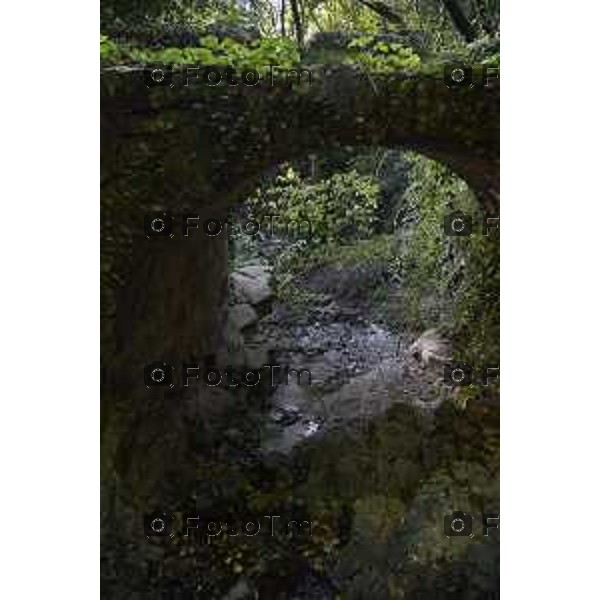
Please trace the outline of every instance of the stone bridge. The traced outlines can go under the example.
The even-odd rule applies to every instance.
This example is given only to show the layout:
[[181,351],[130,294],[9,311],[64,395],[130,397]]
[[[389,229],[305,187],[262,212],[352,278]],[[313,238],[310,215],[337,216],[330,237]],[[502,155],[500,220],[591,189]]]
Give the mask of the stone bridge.
[[442,162],[466,180],[488,209],[497,210],[499,194],[499,84],[493,81],[489,87],[448,89],[440,76],[366,75],[347,66],[313,68],[312,84],[239,86],[210,87],[197,80],[187,85],[176,75],[172,87],[146,87],[140,69],[103,71],[101,78],[101,201],[102,467],[106,490],[115,486],[139,509],[147,507],[148,502],[176,496],[194,476],[184,472],[196,422],[214,409],[216,401],[207,390],[187,398],[177,389],[144,387],[143,366],[160,359],[173,364],[225,351],[227,342],[227,236],[210,237],[196,229],[186,238],[177,227],[172,238],[147,238],[144,233],[144,214],[154,210],[189,211],[203,218],[225,218],[229,205],[243,199],[264,172],[279,163],[338,146],[407,148]]

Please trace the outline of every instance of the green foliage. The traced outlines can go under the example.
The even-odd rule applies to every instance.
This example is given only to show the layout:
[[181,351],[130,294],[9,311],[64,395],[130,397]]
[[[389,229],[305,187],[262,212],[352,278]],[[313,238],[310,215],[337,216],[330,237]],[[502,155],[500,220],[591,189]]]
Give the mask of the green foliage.
[[[402,242],[398,267],[406,293],[404,308],[407,315],[422,327],[439,326],[438,320],[447,306],[446,314],[440,318],[451,318],[458,351],[464,359],[478,365],[485,361],[498,361],[499,319],[499,237],[494,229],[486,236],[479,229],[469,236],[447,236],[444,230],[444,220],[452,211],[460,211],[472,216],[475,222],[481,223],[484,218],[480,211],[478,202],[465,183],[438,163],[414,155],[411,176],[412,182],[404,198],[403,212],[406,220],[403,229],[411,232]],[[431,297],[436,308],[435,314],[429,313],[425,297]]]
[[121,52],[118,45],[113,42],[105,35],[100,35],[100,54],[101,60],[108,61],[119,61]]
[[219,39],[212,35],[201,38],[201,46],[193,48],[170,48],[156,49],[140,48],[118,45],[105,36],[101,36],[101,58],[107,62],[118,63],[146,63],[161,62],[174,65],[189,64],[220,65],[241,68],[247,67],[262,71],[267,70],[267,65],[276,65],[283,68],[288,68],[299,64],[299,54],[291,40],[283,38],[263,38],[247,44],[241,43],[229,38]]
[[373,36],[362,36],[351,41],[348,45],[349,50],[351,50],[349,57],[350,62],[361,64],[367,71],[374,72],[382,72],[407,71],[418,70],[421,62],[420,58],[411,48],[406,47],[399,43],[391,43],[380,41],[376,42]]
[[344,173],[338,173],[324,180],[312,182],[305,180],[289,165],[285,165],[271,186],[258,190],[250,200],[250,208],[258,215],[273,213],[279,214],[284,220],[295,223],[308,220],[312,229],[311,244],[320,244],[356,240],[367,237],[372,231],[377,207],[379,188],[377,183],[373,178],[359,175],[355,170]]
[[310,24],[320,31],[361,31],[367,33],[376,33],[381,28],[381,19],[377,14],[354,0],[309,0],[307,6]]
[[499,67],[500,65],[500,54],[501,53],[497,52],[493,54],[484,58],[481,62],[483,65]]
[[107,25],[119,21],[133,27],[141,24],[158,26],[175,23],[185,23],[202,27],[216,23],[223,24],[238,24],[244,21],[247,17],[246,13],[237,2],[233,2],[229,0],[103,0],[101,4],[101,15],[103,24]]
[[414,155],[412,161],[411,183],[403,200],[406,205],[403,211],[417,214],[415,224],[405,256],[415,283],[435,280],[438,286],[444,287],[449,275],[444,270],[444,255],[448,253],[448,246],[453,240],[444,234],[443,225],[444,216],[449,212],[451,205],[466,212],[472,212],[476,206],[466,184],[455,177],[440,164]]
[[308,273],[317,272],[345,273],[344,279],[351,285],[355,283],[361,290],[357,294],[363,298],[365,311],[371,306],[376,314],[384,320],[387,316],[387,290],[386,283],[389,279],[389,275],[386,271],[387,267],[394,259],[397,248],[393,235],[379,234],[368,239],[339,244],[332,242],[318,246],[304,245],[300,248],[288,247],[278,254],[275,260],[274,280],[277,297],[290,309],[302,315],[312,307],[325,304],[330,300],[328,296],[305,287],[303,280]]

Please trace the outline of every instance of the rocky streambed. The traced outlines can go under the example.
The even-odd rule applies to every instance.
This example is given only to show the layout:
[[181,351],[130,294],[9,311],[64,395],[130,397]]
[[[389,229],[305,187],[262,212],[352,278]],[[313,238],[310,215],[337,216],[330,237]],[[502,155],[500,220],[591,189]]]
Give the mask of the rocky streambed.
[[[495,598],[498,582],[498,537],[448,538],[444,531],[444,516],[457,509],[475,513],[499,510],[499,414],[497,405],[476,404],[459,413],[440,395],[438,375],[420,368],[406,352],[415,333],[398,334],[370,315],[364,306],[345,301],[330,291],[319,291],[318,300],[297,311],[273,295],[269,265],[253,264],[236,269],[231,275],[231,347],[238,360],[255,369],[270,363],[310,372],[311,381],[291,374],[287,382],[254,390],[261,398],[238,404],[236,415],[219,437],[222,451],[201,469],[205,475],[197,494],[218,507],[243,506],[254,514],[281,514],[311,520],[313,537],[303,540],[266,538],[246,547],[239,541],[216,540],[216,545],[202,548],[203,575],[203,590],[215,589],[210,598],[398,599],[403,598]],[[219,541],[223,541],[223,561],[219,557]]]
[[[384,323],[370,321],[359,307],[344,305],[331,295],[320,294],[320,303],[309,307],[301,317],[272,296],[270,285],[270,268],[254,264],[232,273],[233,315],[242,331],[245,363],[257,368],[269,362],[281,366],[280,373],[290,368],[290,374],[270,390],[260,434],[261,451],[288,453],[298,444],[313,436],[338,428],[365,428],[370,420],[385,413],[393,404],[402,403],[413,404],[429,414],[440,400],[431,373],[422,371],[406,351],[412,340],[410,335],[392,333]],[[260,305],[269,307],[260,318]]]

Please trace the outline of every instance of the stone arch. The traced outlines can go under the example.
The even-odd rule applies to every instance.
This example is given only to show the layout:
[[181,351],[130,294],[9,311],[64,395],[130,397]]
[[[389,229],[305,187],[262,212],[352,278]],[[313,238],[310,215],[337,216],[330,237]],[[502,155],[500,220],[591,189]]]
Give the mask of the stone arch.
[[441,77],[430,76],[410,77],[400,74],[368,75],[348,66],[323,66],[312,69],[311,84],[291,86],[261,84],[257,87],[185,85],[187,78],[181,75],[174,77],[173,87],[147,88],[140,71],[105,73],[103,82],[102,123],[108,145],[124,136],[142,135],[146,146],[156,140],[159,151],[164,151],[164,136],[174,133],[181,150],[203,173],[205,190],[227,197],[229,189],[244,188],[244,183],[269,165],[337,145],[409,148],[448,165],[467,181],[481,197],[492,203],[498,197],[499,133],[499,85],[492,81],[488,87],[448,89]]
[[[182,411],[174,410],[168,391],[149,395],[142,382],[143,366],[156,360],[173,361],[210,354],[221,346],[227,295],[227,239],[202,236],[147,239],[143,230],[143,214],[157,209],[180,211],[186,207],[202,217],[224,217],[228,206],[251,191],[257,178],[270,166],[334,146],[407,147],[446,164],[470,185],[488,210],[498,210],[499,186],[499,87],[447,89],[440,75],[406,76],[398,74],[370,76],[346,66],[313,68],[311,86],[206,87],[200,84],[186,86],[180,75],[174,78],[173,87],[146,87],[141,69],[106,71],[101,78],[102,187],[101,200],[101,227],[102,363],[108,375],[103,391],[103,424],[112,442],[103,442],[103,467],[111,472],[125,454],[129,463],[152,464],[155,477],[129,477],[145,487],[137,492],[139,497],[156,497],[164,473],[176,462],[183,463]],[[150,439],[170,440],[155,454],[142,441],[136,445],[134,430],[143,428]],[[172,449],[163,461],[166,446]]]

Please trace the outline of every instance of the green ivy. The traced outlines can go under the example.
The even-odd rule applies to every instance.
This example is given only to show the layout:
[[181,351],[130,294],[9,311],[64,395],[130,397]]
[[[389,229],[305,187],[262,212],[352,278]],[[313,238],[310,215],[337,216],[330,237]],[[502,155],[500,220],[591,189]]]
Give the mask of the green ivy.
[[269,65],[277,65],[283,68],[289,68],[299,64],[300,56],[294,44],[290,39],[278,38],[262,38],[246,45],[229,38],[219,39],[215,36],[208,36],[201,38],[201,46],[192,48],[174,48],[152,49],[134,47],[119,45],[112,41],[106,36],[101,36],[101,58],[107,63],[132,64],[162,62],[166,64],[178,65],[191,63],[198,64],[232,66],[238,68],[252,68],[260,71],[265,69]]
[[112,41],[105,35],[100,35],[100,52],[101,60],[118,62],[120,58],[121,51],[117,44]]
[[479,229],[469,236],[447,236],[444,230],[444,220],[452,211],[461,211],[473,217],[475,222],[481,223],[483,219],[477,200],[466,184],[440,164],[415,155],[411,159],[413,166],[411,173],[411,183],[404,197],[403,213],[409,222],[400,227],[404,233],[397,267],[401,274],[402,284],[406,291],[404,310],[421,327],[440,326],[436,318],[427,313],[423,299],[427,297],[433,298],[435,307],[448,307],[446,317],[452,320],[451,326],[461,357],[473,364],[498,361],[499,355],[499,235],[492,229],[487,237]]
[[362,65],[367,71],[382,73],[400,71],[413,71],[418,70],[421,64],[421,59],[411,48],[406,47],[399,43],[390,43],[381,41],[375,42],[374,36],[363,36],[353,40],[348,44],[349,54],[348,62]]

